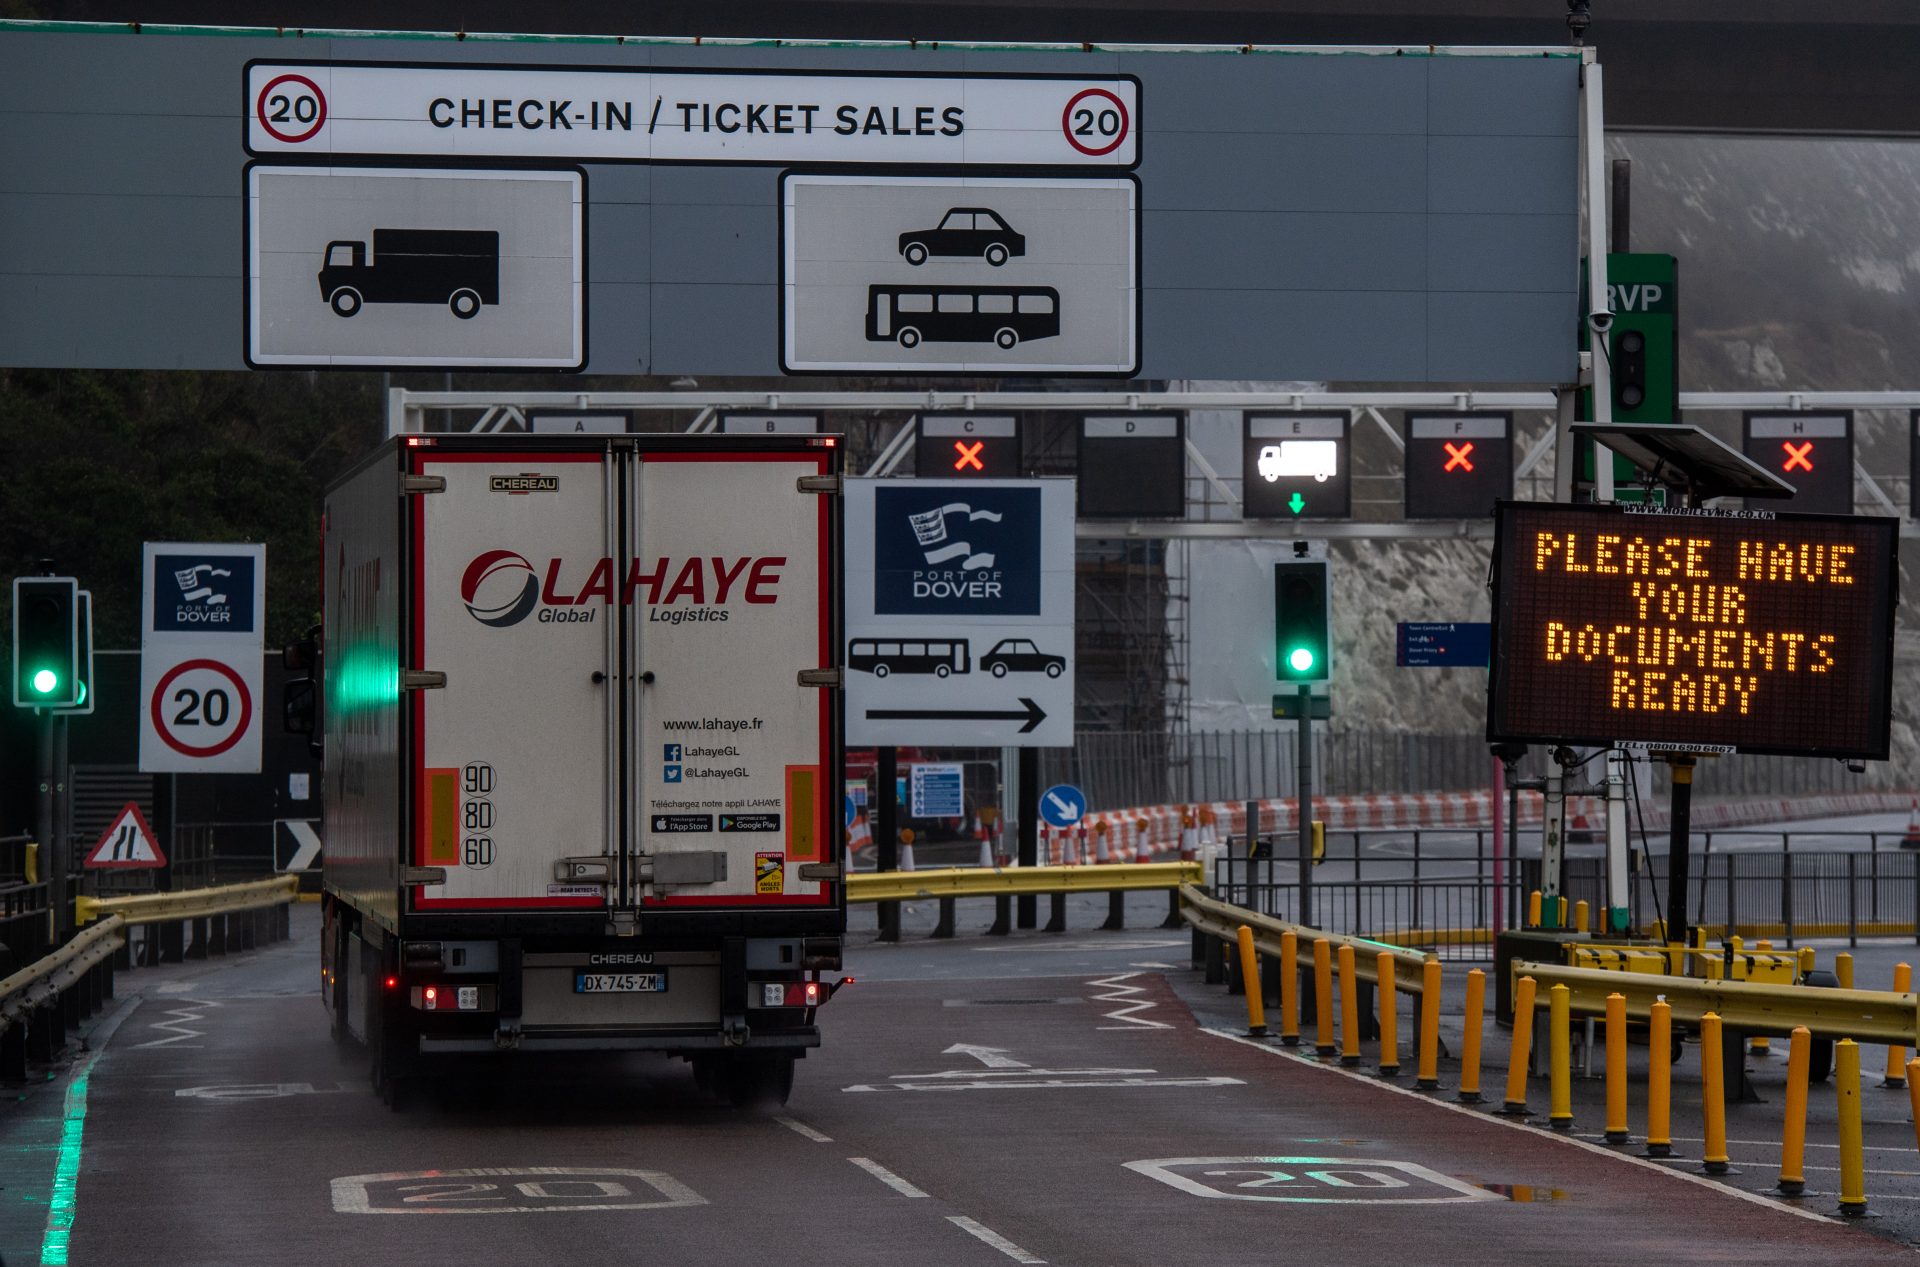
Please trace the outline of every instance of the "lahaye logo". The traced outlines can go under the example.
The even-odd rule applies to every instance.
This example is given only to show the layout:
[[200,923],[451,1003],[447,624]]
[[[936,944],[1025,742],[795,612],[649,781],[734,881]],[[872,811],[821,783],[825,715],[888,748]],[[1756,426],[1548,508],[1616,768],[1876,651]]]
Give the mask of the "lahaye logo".
[[493,549],[478,556],[465,568],[460,588],[460,597],[475,620],[490,627],[505,627],[518,624],[531,613],[538,600],[539,584],[531,564],[523,557],[511,551]]
[[154,555],[155,574],[153,623],[156,631],[191,630],[213,632],[251,633],[254,628],[254,559],[250,556],[159,554]]
[[904,487],[875,490],[875,612],[879,614],[1038,614],[1040,607],[1040,491],[1032,488],[998,488],[934,489]]
[[601,607],[645,605],[649,622],[672,624],[728,622],[731,604],[776,605],[787,556],[698,556],[629,561],[622,577],[613,559],[603,556],[589,563],[550,557],[542,569],[512,550],[489,550],[473,558],[464,571],[459,595],[476,621],[492,627],[514,626],[536,612],[541,624],[593,624]]

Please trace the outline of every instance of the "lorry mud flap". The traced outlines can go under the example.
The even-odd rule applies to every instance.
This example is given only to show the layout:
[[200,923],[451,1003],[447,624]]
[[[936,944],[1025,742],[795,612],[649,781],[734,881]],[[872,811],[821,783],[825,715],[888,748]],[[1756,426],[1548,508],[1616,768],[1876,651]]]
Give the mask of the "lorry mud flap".
[[498,944],[498,974],[497,1003],[498,1029],[496,1033],[496,1045],[502,1047],[518,1046],[523,1010],[523,960],[522,943],[517,939],[502,939]]
[[721,1033],[730,1045],[741,1046],[747,1043],[751,1033],[745,1018],[747,999],[746,939],[741,937],[722,938],[720,984],[721,1016]]

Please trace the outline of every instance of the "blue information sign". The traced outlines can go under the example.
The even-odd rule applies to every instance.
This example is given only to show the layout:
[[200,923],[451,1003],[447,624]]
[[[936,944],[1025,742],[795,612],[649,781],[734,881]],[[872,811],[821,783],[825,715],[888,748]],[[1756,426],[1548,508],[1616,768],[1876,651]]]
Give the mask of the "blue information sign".
[[910,766],[911,816],[917,819],[932,818],[957,818],[965,815],[963,780],[964,766],[958,763],[926,763]]
[[1054,785],[1041,794],[1038,811],[1045,822],[1055,827],[1071,827],[1077,825],[1086,814],[1086,798],[1081,790],[1071,785]]
[[1397,664],[1402,667],[1466,667],[1485,668],[1489,666],[1490,627],[1487,622],[1399,622],[1398,627]]

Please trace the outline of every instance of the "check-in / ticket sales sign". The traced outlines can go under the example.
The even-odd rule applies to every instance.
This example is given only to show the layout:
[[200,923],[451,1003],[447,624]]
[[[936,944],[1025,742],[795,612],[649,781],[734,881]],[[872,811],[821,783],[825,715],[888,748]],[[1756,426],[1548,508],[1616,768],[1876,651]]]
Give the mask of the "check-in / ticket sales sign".
[[688,162],[991,165],[1129,168],[1137,162],[1138,81],[1130,77],[808,75],[625,70],[612,68],[486,69],[453,66],[254,62],[247,67],[248,150],[255,155],[434,155],[606,162]]
[[1497,511],[1488,739],[1625,746],[1678,751],[1735,751],[1884,759],[1889,750],[1898,520],[1847,516],[1775,516],[1768,512],[1641,513],[1630,508],[1508,503]]

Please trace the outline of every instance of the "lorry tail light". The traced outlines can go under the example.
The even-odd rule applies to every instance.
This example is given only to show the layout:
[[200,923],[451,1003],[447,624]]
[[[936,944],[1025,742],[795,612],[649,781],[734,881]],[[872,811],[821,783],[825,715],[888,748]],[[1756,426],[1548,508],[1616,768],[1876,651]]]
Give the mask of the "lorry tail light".
[[436,1010],[438,1006],[438,991],[436,986],[426,986],[423,991],[423,1005],[426,1010]]
[[398,989],[399,984],[399,979],[397,975],[388,975],[385,980],[385,985],[388,990]]

